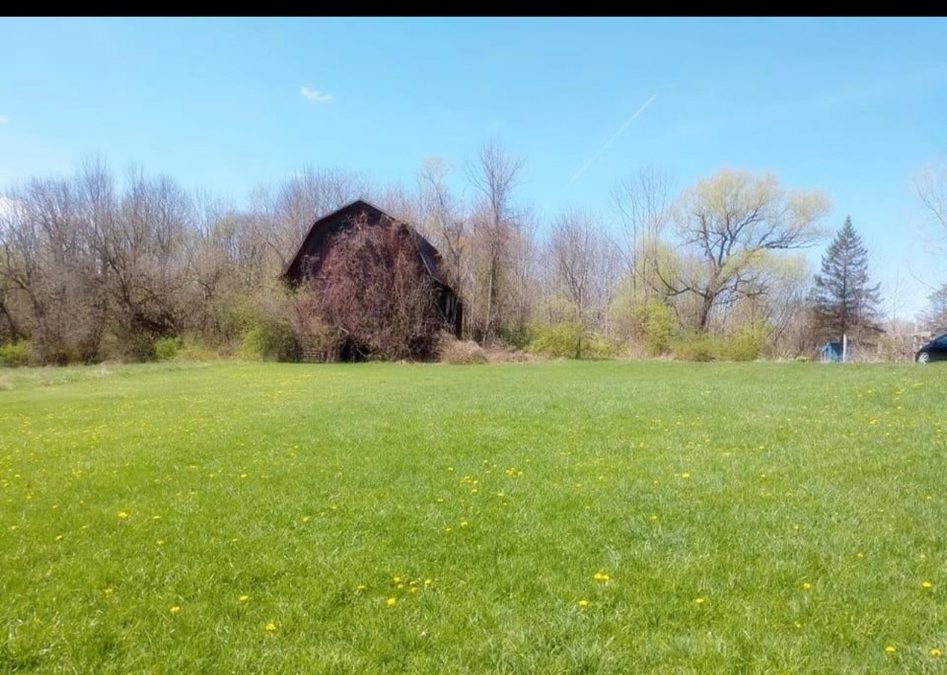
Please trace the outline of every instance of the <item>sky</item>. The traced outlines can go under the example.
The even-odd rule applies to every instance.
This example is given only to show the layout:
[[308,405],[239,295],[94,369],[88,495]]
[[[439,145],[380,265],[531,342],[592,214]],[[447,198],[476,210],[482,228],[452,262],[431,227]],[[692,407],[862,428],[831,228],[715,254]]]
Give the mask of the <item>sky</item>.
[[[912,177],[925,166],[947,158],[947,19],[0,19],[0,189],[34,175],[69,175],[84,157],[101,154],[117,169],[137,161],[150,172],[171,174],[187,187],[206,189],[240,203],[255,185],[280,181],[303,166],[340,167],[364,173],[372,182],[411,185],[423,159],[437,155],[461,170],[483,142],[494,139],[526,160],[518,197],[548,219],[564,208],[611,209],[611,191],[618,181],[644,166],[666,171],[681,189],[723,167],[775,173],[787,189],[825,189],[833,205],[824,225],[835,230],[849,214],[871,252],[871,272],[887,294],[886,310],[908,317],[923,308],[929,287],[947,280],[947,253],[936,253],[938,236],[911,191]],[[816,268],[822,246],[808,252]]]

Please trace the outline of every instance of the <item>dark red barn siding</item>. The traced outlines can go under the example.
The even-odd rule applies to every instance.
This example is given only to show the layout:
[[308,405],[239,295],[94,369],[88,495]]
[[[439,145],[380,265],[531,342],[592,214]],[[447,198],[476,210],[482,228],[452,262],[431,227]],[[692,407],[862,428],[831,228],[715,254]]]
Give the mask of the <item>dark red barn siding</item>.
[[463,306],[453,289],[447,283],[443,275],[441,258],[436,248],[410,225],[399,221],[366,201],[358,200],[315,221],[293,258],[286,267],[282,276],[289,284],[298,285],[318,275],[321,267],[332,255],[334,235],[357,224],[372,227],[392,227],[403,228],[408,242],[417,252],[419,266],[435,283],[436,304],[445,328],[459,338],[461,334],[463,315]]

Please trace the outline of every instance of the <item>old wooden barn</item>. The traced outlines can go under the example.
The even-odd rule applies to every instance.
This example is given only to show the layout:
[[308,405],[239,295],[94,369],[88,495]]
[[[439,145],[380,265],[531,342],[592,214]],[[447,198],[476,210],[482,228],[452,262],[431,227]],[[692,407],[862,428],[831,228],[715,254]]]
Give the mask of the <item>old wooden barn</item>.
[[[410,224],[399,220],[364,200],[358,200],[319,218],[313,223],[295,254],[283,271],[283,280],[296,287],[321,279],[323,269],[336,254],[334,250],[346,237],[338,236],[355,228],[387,228],[397,236],[397,240],[417,267],[418,283],[428,280],[433,286],[433,301],[430,308],[431,316],[446,331],[460,338],[463,316],[463,306],[455,292],[448,283],[444,274],[442,260],[438,250]],[[354,274],[361,275],[393,273],[393,260],[369,263],[390,269],[358,269]],[[359,293],[358,284],[346,284],[352,288],[355,301]],[[340,358],[351,358],[351,354],[342,354]],[[318,283],[309,286],[320,289]]]

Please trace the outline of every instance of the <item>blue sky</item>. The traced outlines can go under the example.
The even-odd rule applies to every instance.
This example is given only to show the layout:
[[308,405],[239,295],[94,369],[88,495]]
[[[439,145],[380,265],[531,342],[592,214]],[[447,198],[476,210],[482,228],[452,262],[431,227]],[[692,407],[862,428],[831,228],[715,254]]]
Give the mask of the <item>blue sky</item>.
[[[609,208],[609,191],[621,177],[644,165],[667,170],[681,187],[723,166],[775,172],[787,187],[822,187],[833,200],[829,226],[840,226],[849,213],[872,250],[873,272],[889,292],[900,275],[902,315],[922,308],[926,288],[911,275],[934,281],[947,279],[945,257],[930,254],[934,236],[909,188],[913,173],[947,154],[947,21],[940,19],[665,19],[210,20],[5,20],[0,28],[0,187],[32,174],[69,173],[83,156],[101,152],[118,168],[137,160],[151,171],[170,173],[182,182],[240,200],[258,183],[278,180],[305,164],[345,167],[366,173],[373,181],[410,184],[424,157],[437,154],[461,166],[485,139],[497,138],[527,161],[520,197],[548,216],[565,207]],[[615,138],[617,133],[649,99],[651,103]]]

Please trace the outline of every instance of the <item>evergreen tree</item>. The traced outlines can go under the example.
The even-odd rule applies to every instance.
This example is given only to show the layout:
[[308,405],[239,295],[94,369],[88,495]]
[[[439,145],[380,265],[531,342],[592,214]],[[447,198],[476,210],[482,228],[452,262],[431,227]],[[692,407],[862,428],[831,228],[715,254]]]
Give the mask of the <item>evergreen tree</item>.
[[877,306],[880,301],[880,284],[870,285],[868,273],[868,252],[852,224],[851,219],[847,217],[844,225],[837,234],[822,258],[821,273],[815,277],[813,297],[816,325],[823,338],[841,338],[844,333],[856,338],[863,337],[868,332],[881,330],[877,323],[878,311]]

